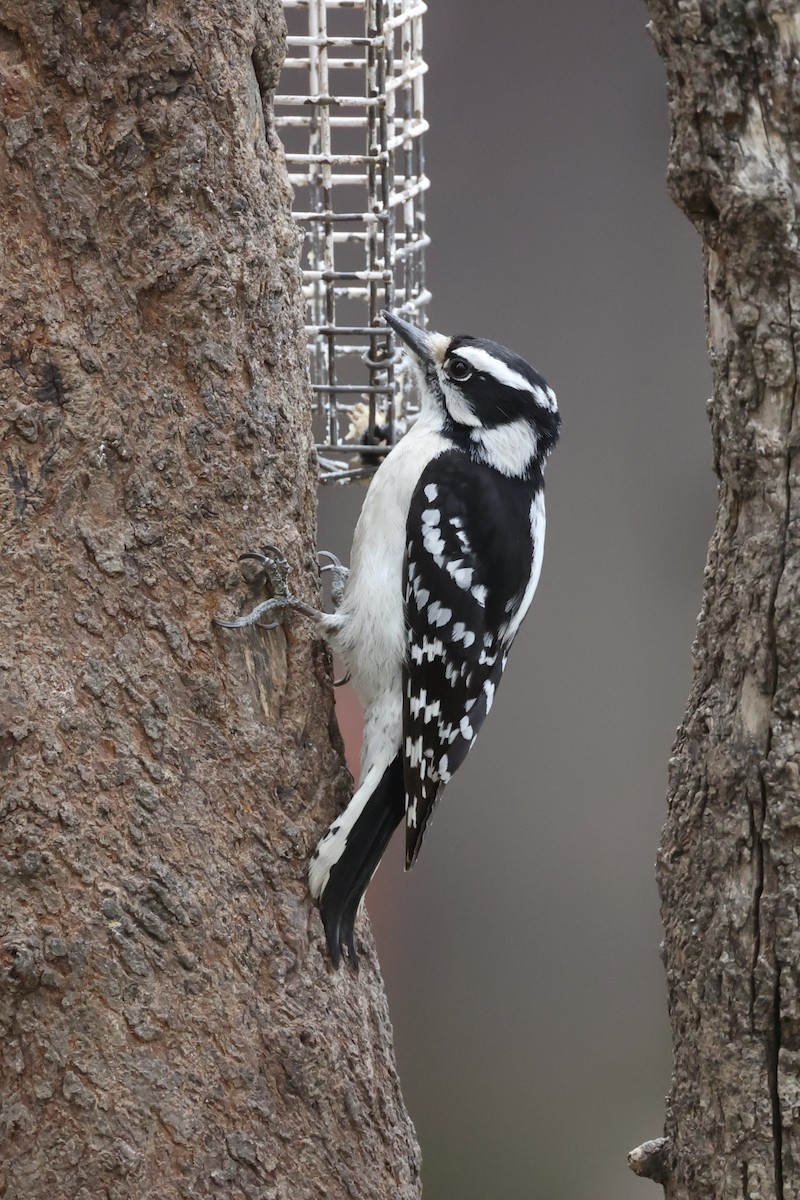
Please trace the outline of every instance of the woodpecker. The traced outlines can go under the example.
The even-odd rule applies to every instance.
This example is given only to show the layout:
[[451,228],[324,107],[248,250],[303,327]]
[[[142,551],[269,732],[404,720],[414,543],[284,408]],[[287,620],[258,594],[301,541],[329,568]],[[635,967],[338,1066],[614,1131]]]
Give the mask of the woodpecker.
[[[338,967],[343,949],[356,969],[355,921],[364,893],[398,824],[406,820],[406,870],[416,862],[431,815],[447,783],[464,760],[492,706],[512,643],[530,606],[540,576],[545,535],[544,466],[559,437],[561,423],[555,394],[538,372],[517,354],[490,340],[423,331],[388,311],[383,318],[405,344],[422,403],[417,421],[381,464],[368,490],[354,536],[350,568],[336,612],[325,615],[283,593],[261,604],[246,619],[220,623],[235,627],[290,607],[306,613],[343,661],[366,713],[359,785],[350,802],[319,841],[309,865],[309,889],[319,905],[331,960]],[[275,556],[254,556],[273,566],[273,588],[283,591],[282,577],[274,578]]]

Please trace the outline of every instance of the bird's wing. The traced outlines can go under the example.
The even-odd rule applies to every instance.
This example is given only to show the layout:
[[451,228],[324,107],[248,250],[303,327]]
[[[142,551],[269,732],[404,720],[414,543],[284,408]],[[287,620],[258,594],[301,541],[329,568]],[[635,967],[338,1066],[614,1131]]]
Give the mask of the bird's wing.
[[[407,656],[403,674],[403,754],[406,815],[406,863],[409,868],[418,855],[428,820],[443,788],[468,753],[489,710],[506,663],[508,649],[536,585],[533,576],[532,504],[535,494],[532,485],[477,464],[460,451],[441,454],[424,470],[410,504],[404,572],[407,637]],[[543,536],[543,523],[536,536]]]

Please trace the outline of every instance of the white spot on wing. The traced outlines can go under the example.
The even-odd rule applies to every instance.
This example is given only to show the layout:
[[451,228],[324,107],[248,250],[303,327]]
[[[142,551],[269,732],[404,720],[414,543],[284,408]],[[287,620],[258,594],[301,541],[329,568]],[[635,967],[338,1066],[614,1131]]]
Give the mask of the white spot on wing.
[[459,587],[465,590],[470,588],[474,572],[471,567],[460,567],[455,564],[451,564],[448,569],[454,580]]
[[405,753],[411,768],[418,768],[423,761],[422,752],[422,737],[420,734],[416,739],[406,738],[405,745]]
[[[452,635],[453,641],[462,642],[465,648],[471,647],[475,640],[475,634],[471,631],[467,630],[465,626],[462,622],[457,622],[453,627]],[[462,672],[466,669],[463,667]]]
[[456,683],[459,677],[459,672],[457,666],[448,660],[445,665],[445,674],[446,680],[452,684]]
[[423,636],[421,645],[419,648],[420,656],[418,659],[414,653],[417,647],[412,647],[412,657],[415,661],[422,662],[423,658],[430,662],[435,658],[440,657],[444,657],[444,646],[442,642],[439,638],[430,639],[426,636]]
[[438,729],[440,740],[444,743],[452,743],[458,735],[458,729],[454,727],[451,722],[446,724],[440,721],[438,725]]
[[442,627],[448,623],[452,617],[452,611],[448,608],[441,606],[437,600],[428,605],[427,614],[429,622],[438,627]]
[[445,542],[435,527],[429,526],[423,526],[423,545],[427,552],[433,556],[436,562],[437,556],[441,556],[445,548]]

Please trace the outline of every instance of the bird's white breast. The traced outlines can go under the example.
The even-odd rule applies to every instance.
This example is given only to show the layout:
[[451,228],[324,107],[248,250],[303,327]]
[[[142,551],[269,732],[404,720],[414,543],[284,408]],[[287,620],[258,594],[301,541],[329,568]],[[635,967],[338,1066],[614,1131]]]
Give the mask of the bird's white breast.
[[402,573],[409,506],[421,474],[431,460],[453,446],[440,434],[441,420],[437,413],[423,411],[413,427],[385,459],[370,485],[355,531],[351,557],[351,568],[342,603],[336,613],[336,628],[330,631],[330,639],[349,667],[354,685],[364,705],[368,706],[389,688],[399,688],[406,643]]

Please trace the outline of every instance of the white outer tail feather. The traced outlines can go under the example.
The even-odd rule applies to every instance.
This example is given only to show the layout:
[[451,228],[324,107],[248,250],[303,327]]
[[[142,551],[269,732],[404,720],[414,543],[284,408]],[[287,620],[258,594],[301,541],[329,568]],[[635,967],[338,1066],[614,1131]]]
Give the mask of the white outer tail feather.
[[319,842],[310,863],[308,875],[310,891],[315,900],[320,900],[328,883],[331,871],[344,853],[349,835],[362,813],[368,801],[380,782],[391,760],[380,761],[369,769],[363,781],[342,813],[336,819]]

